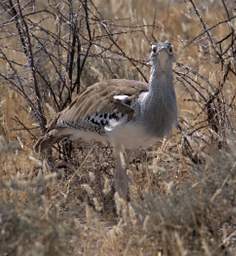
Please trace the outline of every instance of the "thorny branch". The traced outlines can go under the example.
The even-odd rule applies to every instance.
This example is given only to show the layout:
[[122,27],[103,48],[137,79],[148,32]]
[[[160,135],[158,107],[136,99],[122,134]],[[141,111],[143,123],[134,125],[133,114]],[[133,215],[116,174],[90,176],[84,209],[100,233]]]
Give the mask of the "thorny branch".
[[[32,9],[27,2],[17,0],[5,0],[0,2],[1,13],[0,22],[0,41],[18,42],[14,49],[11,43],[3,45],[0,50],[0,60],[6,64],[7,72],[0,70],[0,78],[5,84],[14,89],[24,98],[42,133],[46,128],[47,118],[45,114],[50,107],[55,112],[63,110],[71,101],[74,96],[80,93],[84,87],[98,80],[95,74],[96,64],[100,63],[101,74],[105,73],[106,77],[116,77],[114,70],[118,69],[121,63],[130,63],[134,69],[137,77],[147,81],[147,76],[144,69],[146,65],[144,59],[139,59],[128,55],[125,49],[119,42],[125,37],[138,35],[144,39],[147,46],[155,37],[155,31],[159,29],[155,15],[152,23],[147,25],[131,24],[122,24],[123,20],[105,19],[92,0],[63,0],[58,2],[49,0],[48,6],[41,9],[35,3]],[[232,127],[228,112],[234,107],[236,92],[228,100],[225,95],[230,76],[236,76],[235,60],[236,50],[236,35],[233,23],[236,17],[231,11],[226,2],[222,0],[220,2],[226,16],[215,24],[209,26],[204,19],[204,15],[194,0],[188,0],[196,17],[199,21],[201,31],[194,38],[189,40],[185,47],[191,47],[193,43],[201,47],[201,41],[196,40],[204,37],[213,50],[208,52],[209,56],[216,55],[221,71],[217,81],[213,81],[192,67],[182,63],[177,63],[175,71],[178,83],[185,88],[190,103],[196,105],[197,110],[191,121],[186,118],[180,118],[179,128],[186,134],[183,145],[187,146],[186,153],[194,162],[198,162],[194,150],[190,148],[192,144],[188,137],[198,140],[205,140],[201,134],[205,134],[205,129],[212,138],[218,137],[220,147],[224,140],[226,127]],[[227,28],[227,32],[222,38],[216,32],[219,26]],[[20,55],[19,59],[12,58],[8,53],[13,50]],[[94,76],[91,81],[91,73]]]
[[[189,42],[186,47],[188,47],[199,38],[206,35],[209,43],[220,62],[222,72],[218,73],[222,76],[218,79],[218,84],[213,83],[191,68],[177,62],[177,70],[175,71],[177,75],[177,79],[186,89],[189,93],[192,102],[199,106],[200,112],[196,114],[194,120],[197,121],[190,124],[186,119],[179,125],[180,129],[183,134],[183,153],[191,158],[194,163],[197,160],[188,137],[190,134],[193,142],[195,136],[199,140],[202,136],[198,137],[200,133],[207,135],[200,130],[208,130],[210,135],[218,142],[218,147],[221,148],[226,142],[226,132],[227,128],[232,127],[231,120],[229,116],[230,110],[234,106],[230,103],[235,99],[235,93],[230,102],[225,99],[225,89],[229,80],[229,74],[236,76],[235,69],[235,57],[236,35],[234,26],[231,23],[236,17],[230,14],[229,10],[225,1],[223,0],[221,2],[227,18],[210,27],[207,24],[204,20],[197,6],[193,0],[189,0],[195,13],[201,24],[203,31]],[[218,39],[218,35],[214,30],[219,26],[229,27],[230,32],[223,38]],[[203,119],[199,128],[197,122],[201,116]]]

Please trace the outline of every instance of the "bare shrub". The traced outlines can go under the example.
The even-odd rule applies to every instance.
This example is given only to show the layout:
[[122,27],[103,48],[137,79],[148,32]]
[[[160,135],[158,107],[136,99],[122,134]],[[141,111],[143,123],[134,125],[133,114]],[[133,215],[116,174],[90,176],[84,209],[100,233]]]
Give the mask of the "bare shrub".
[[[0,255],[187,255],[235,255],[235,116],[236,77],[235,62],[235,14],[231,1],[162,1],[150,0],[148,4],[142,0],[132,1],[95,0],[46,1],[0,0],[0,95],[1,166],[0,197]],[[161,150],[155,147],[143,152],[131,152],[129,172],[131,180],[131,201],[123,217],[117,217],[114,200],[113,173],[114,164],[111,155],[111,149],[97,144],[92,146],[82,142],[75,143],[71,152],[64,144],[53,147],[52,160],[56,167],[52,173],[45,167],[45,163],[32,152],[32,145],[39,134],[44,132],[52,116],[66,107],[74,97],[91,84],[101,79],[120,78],[147,80],[149,71],[146,64],[149,42],[167,39],[174,43],[177,61],[174,69],[179,108],[179,126]],[[60,161],[67,158],[67,151],[70,151],[70,161]]]

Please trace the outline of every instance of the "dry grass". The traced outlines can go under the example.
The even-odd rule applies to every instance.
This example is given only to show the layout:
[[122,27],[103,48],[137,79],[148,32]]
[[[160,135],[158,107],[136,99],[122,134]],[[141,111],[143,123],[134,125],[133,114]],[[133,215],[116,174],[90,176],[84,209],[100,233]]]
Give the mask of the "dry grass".
[[[71,161],[66,163],[60,160],[55,152],[54,157],[58,167],[57,172],[50,172],[42,159],[32,151],[32,146],[39,133],[28,104],[17,92],[9,89],[6,81],[1,80],[0,93],[0,160],[2,164],[0,186],[0,255],[146,255],[236,255],[236,249],[236,188],[235,89],[236,77],[232,72],[226,77],[219,97],[214,101],[209,109],[216,112],[211,120],[204,98],[211,97],[223,81],[225,72],[212,48],[206,35],[188,45],[191,40],[203,30],[190,1],[171,1],[139,0],[131,1],[95,0],[96,5],[107,20],[111,19],[122,27],[155,23],[155,27],[142,27],[142,32],[120,34],[117,41],[127,55],[137,60],[144,60],[147,56],[150,41],[154,39],[163,40],[167,39],[174,43],[177,62],[188,66],[189,70],[182,66],[175,65],[181,131],[175,130],[162,151],[156,146],[145,152],[129,153],[131,157],[129,169],[132,185],[130,189],[131,199],[130,203],[124,207],[124,202],[114,199],[114,188],[112,179],[114,164],[111,155],[111,149],[100,145],[89,145],[82,142],[75,144]],[[98,80],[117,77],[123,77],[133,79],[143,79],[127,59],[117,58],[108,61],[98,58],[87,60],[80,85],[84,87]],[[199,1],[198,6],[202,16],[209,27],[227,18],[222,6],[222,1]],[[14,39],[1,39],[1,43],[11,59],[23,64],[25,60],[19,52],[19,42]],[[231,29],[225,22],[212,31],[214,39],[221,40]],[[48,98],[44,107],[48,119],[54,114],[54,106]],[[56,80],[56,76],[52,71],[50,63],[45,63],[50,81]],[[5,74],[9,73],[9,68],[0,58],[0,72]],[[193,79],[193,83],[185,83],[181,74],[189,75]],[[42,24],[54,31],[55,27],[50,20]],[[32,129],[30,134],[22,128],[17,120]],[[19,68],[19,72],[30,83],[32,79]],[[149,72],[148,68],[139,64],[147,78]],[[119,206],[124,210],[119,217],[116,211]],[[48,5],[42,1],[37,8],[42,8]],[[228,58],[227,62],[235,65],[235,59]],[[197,92],[196,88],[200,91],[203,97]],[[235,19],[231,22],[235,27]],[[119,51],[113,46],[113,51]],[[116,57],[121,55],[113,53]]]

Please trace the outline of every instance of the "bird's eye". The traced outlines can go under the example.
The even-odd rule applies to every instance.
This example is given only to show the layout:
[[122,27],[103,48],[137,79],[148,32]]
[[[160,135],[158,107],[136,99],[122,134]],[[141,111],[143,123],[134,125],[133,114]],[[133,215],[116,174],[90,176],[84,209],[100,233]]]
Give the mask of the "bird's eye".
[[169,49],[169,53],[172,54],[173,52],[172,46],[170,46]]
[[155,53],[157,52],[157,50],[156,46],[152,46],[152,52]]

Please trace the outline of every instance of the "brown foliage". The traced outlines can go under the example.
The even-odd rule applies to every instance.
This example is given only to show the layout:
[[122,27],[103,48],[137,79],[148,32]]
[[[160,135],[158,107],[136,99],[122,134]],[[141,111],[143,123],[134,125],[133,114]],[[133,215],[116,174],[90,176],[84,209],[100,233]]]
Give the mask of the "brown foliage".
[[[235,159],[235,114],[236,78],[235,57],[236,47],[234,6],[231,1],[140,1],[91,0],[67,1],[33,1],[5,0],[0,2],[0,22],[0,158],[2,164],[0,186],[0,254],[5,255],[235,255],[235,184],[236,180]],[[75,143],[70,151],[70,161],[66,161],[68,150],[65,144],[56,145],[53,151],[52,160],[58,171],[52,173],[41,158],[32,151],[32,145],[53,115],[67,106],[73,98],[87,86],[99,80],[111,78],[122,78],[147,80],[149,72],[146,62],[150,41],[167,39],[174,43],[176,57],[175,74],[179,108],[179,126],[162,149],[154,147],[145,152],[129,152],[130,160],[129,174],[132,180],[130,205],[126,204],[115,197],[112,178],[114,166],[110,148],[99,145],[89,145],[82,142]],[[119,206],[122,210],[119,217],[116,213]]]

